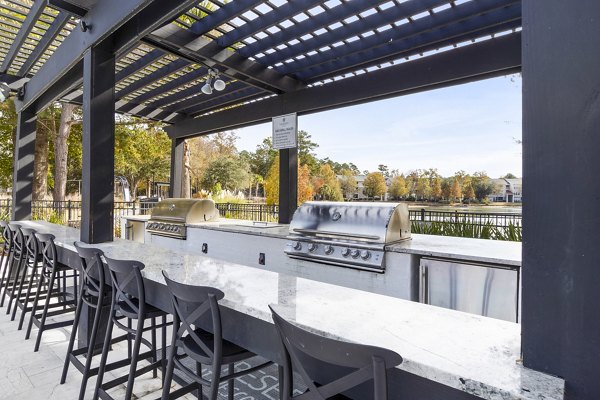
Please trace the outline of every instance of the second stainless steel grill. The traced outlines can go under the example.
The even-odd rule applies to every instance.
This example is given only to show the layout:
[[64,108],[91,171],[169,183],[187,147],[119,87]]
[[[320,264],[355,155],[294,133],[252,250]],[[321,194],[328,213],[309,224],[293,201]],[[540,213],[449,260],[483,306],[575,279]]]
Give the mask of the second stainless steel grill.
[[297,209],[293,217],[285,250],[286,254],[291,257],[347,267],[383,272],[385,268],[385,246],[400,241],[410,239],[410,225],[408,207],[401,203],[364,203],[342,202],[306,202]]
[[215,205],[214,201],[206,199],[202,200],[198,199],[167,199],[158,203],[152,210],[151,217],[146,226],[147,231],[152,234],[157,235],[173,237],[181,239],[185,239],[187,235],[186,224],[194,224],[212,221],[218,219],[219,213]]

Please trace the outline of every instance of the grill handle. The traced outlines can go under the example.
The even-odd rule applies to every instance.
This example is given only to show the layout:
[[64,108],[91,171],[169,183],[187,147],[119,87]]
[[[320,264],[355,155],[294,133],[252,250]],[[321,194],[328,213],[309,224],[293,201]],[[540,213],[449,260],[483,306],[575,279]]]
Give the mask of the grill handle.
[[377,241],[381,240],[381,236],[354,234],[337,232],[317,230],[313,229],[304,229],[296,228],[292,231],[299,233],[316,236],[325,235],[339,237],[357,239],[377,240]]

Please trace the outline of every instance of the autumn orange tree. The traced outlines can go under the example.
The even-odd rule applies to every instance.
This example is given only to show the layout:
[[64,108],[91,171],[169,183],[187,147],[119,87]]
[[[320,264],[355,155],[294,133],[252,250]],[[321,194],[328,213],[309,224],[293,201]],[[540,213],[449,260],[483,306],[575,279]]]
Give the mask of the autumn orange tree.
[[[279,155],[277,155],[272,164],[265,180],[266,204],[278,204],[279,200]],[[313,199],[314,194],[310,174],[310,168],[306,165],[300,165],[298,169],[298,205]]]

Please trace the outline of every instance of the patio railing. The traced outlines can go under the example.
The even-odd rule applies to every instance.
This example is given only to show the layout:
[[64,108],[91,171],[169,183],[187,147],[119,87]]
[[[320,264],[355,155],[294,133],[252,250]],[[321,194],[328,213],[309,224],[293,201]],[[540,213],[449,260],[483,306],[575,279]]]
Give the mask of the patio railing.
[[[511,226],[522,226],[522,215],[517,213],[490,213],[459,211],[441,211],[421,209],[413,209],[409,211],[410,221],[423,223],[440,222],[455,224],[466,224],[491,226],[499,228],[507,228]],[[75,201],[71,200],[59,202],[48,200],[32,202],[32,210],[33,218],[70,226],[78,227],[81,219],[81,201]],[[250,203],[217,203],[217,207],[222,217],[267,222],[278,222],[278,205],[273,205]],[[115,202],[114,209],[114,221],[116,234],[118,233],[122,217],[128,215],[148,215],[156,202],[141,202],[135,201],[133,202]],[[11,207],[11,199],[0,199],[0,216],[3,220],[9,218]]]

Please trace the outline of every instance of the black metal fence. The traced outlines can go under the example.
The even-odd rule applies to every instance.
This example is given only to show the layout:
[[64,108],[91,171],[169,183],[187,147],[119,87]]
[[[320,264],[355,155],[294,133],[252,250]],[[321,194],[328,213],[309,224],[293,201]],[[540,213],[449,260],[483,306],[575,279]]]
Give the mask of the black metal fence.
[[219,212],[222,217],[229,218],[249,220],[265,222],[278,222],[278,205],[257,204],[237,203],[217,203],[216,205]]
[[428,222],[439,222],[469,224],[483,226],[491,226],[505,228],[511,226],[522,226],[522,215],[517,213],[487,213],[459,211],[441,211],[420,209],[418,210],[409,210],[409,216],[411,221]]
[[[522,226],[522,215],[517,213],[491,213],[456,211],[441,211],[421,209],[413,209],[409,211],[410,221],[429,222],[466,223],[477,225],[491,225],[497,227]],[[32,205],[32,214],[34,219],[41,219],[58,224],[78,226],[81,219],[81,201],[74,201],[70,200],[59,202],[48,200],[34,201]],[[278,205],[273,205],[250,203],[216,203],[221,217],[267,222],[278,222]],[[120,227],[120,223],[123,216],[132,215],[147,215],[157,202],[115,202],[114,212],[115,228],[117,234]],[[11,199],[0,199],[0,218],[9,219],[11,204]]]

